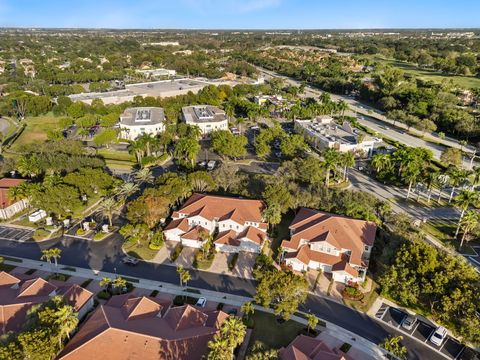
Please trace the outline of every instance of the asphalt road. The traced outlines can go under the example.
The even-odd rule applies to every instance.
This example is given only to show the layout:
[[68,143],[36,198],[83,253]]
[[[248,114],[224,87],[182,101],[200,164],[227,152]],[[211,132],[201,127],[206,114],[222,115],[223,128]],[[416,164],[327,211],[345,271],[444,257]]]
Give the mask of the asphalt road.
[[[122,264],[120,260],[123,255],[121,249],[122,239],[121,235],[116,234],[103,241],[97,242],[71,238],[54,239],[40,244],[34,243],[21,243],[5,240],[0,240],[0,254],[6,256],[14,256],[36,260],[40,258],[42,249],[54,246],[62,249],[62,254],[59,264],[67,266],[74,266],[117,273],[127,276],[131,276],[177,284],[179,279],[175,267],[164,265],[142,262],[133,267]],[[395,330],[380,322],[350,308],[326,299],[311,295],[303,306],[303,310],[310,310],[318,316],[350,331],[373,342],[378,343],[390,334],[398,335]],[[192,279],[188,284],[194,287],[218,291],[241,296],[253,296],[255,289],[255,281],[247,279],[241,279],[236,277],[191,270]],[[443,357],[423,344],[405,337],[404,343],[409,350],[409,359],[444,359]]]

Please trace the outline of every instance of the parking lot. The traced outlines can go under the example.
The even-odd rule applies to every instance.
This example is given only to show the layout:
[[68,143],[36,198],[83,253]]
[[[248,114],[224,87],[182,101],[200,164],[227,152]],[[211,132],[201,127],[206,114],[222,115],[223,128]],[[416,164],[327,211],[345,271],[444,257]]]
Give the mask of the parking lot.
[[0,239],[12,240],[15,241],[20,242],[24,242],[30,239],[33,233],[33,231],[31,230],[21,229],[3,226],[0,226]]
[[382,303],[382,305],[374,316],[381,320],[424,343],[452,359],[460,359],[465,350],[465,346],[461,344],[456,340],[448,335],[439,347],[437,346],[430,341],[429,340],[431,336],[436,330],[436,326],[423,319],[418,319],[411,329],[409,331],[401,325],[409,315],[404,311]]

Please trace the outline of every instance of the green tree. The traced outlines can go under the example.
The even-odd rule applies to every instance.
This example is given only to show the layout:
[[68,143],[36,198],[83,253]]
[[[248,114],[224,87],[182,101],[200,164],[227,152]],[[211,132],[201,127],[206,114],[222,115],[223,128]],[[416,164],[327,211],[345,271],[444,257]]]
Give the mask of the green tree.
[[307,324],[309,332],[314,331],[319,321],[319,319],[313,314],[308,314],[307,317]]
[[340,158],[340,162],[344,169],[343,174],[343,181],[347,181],[347,174],[348,168],[352,168],[355,164],[355,158],[353,152],[349,151],[342,153]]
[[454,202],[455,206],[459,208],[461,212],[457,227],[455,234],[455,238],[457,238],[461,225],[463,217],[466,211],[470,206],[474,205],[478,205],[479,198],[479,194],[477,192],[469,190],[464,190],[458,195],[457,195]]
[[331,171],[334,170],[339,163],[340,159],[340,154],[337,150],[329,148],[323,152],[323,167],[325,168],[326,174],[325,181],[325,185],[328,189],[329,184],[330,176]]
[[226,157],[235,159],[244,156],[246,153],[246,146],[248,142],[247,137],[240,135],[234,135],[228,130],[219,130],[212,132],[211,137],[212,145],[212,149],[220,155]]
[[405,347],[401,345],[401,341],[403,340],[403,336],[391,336],[389,337],[384,339],[379,345],[381,347],[388,351],[388,352],[401,359],[405,359],[406,357],[407,351],[406,347]]
[[102,201],[99,207],[99,211],[106,217],[108,218],[110,228],[114,227],[113,226],[112,220],[113,216],[113,212],[114,212],[117,206],[117,203],[113,198],[109,197]]
[[108,148],[110,144],[111,144],[117,141],[118,131],[115,129],[104,129],[97,135],[93,138],[93,142],[94,142],[96,146],[100,147],[101,146],[105,146]]
[[185,269],[183,269],[185,268],[181,265],[177,267],[177,272],[179,275],[180,282],[180,286],[187,286],[188,281],[192,280],[191,279],[191,276],[189,271]]
[[186,137],[179,140],[175,146],[174,151],[174,156],[180,164],[184,166],[189,168],[193,168],[199,151],[200,147],[197,140],[193,138]]
[[255,310],[252,302],[250,301],[242,304],[241,309],[242,313],[243,312],[247,319],[251,319],[250,318],[254,313]]
[[463,217],[460,221],[460,226],[463,231],[463,232],[460,244],[460,248],[464,247],[463,246],[464,241],[466,240],[468,235],[478,226],[480,220],[480,216],[478,212],[474,210],[470,210],[465,213]]
[[462,164],[462,153],[460,149],[454,148],[448,148],[442,152],[440,159],[445,165],[450,166],[460,167]]

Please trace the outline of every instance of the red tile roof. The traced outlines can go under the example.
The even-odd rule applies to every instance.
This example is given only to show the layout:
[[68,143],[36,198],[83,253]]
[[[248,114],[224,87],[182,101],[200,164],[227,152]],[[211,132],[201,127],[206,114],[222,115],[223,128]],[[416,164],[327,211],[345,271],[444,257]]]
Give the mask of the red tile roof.
[[26,180],[19,179],[4,178],[0,179],[0,209],[4,209],[8,207],[14,203],[14,202],[8,195],[8,190],[13,187],[17,186],[23,183]]
[[238,238],[246,238],[260,245],[265,241],[266,236],[265,232],[258,229],[252,226],[248,226],[245,230],[238,235]]
[[36,304],[41,304],[50,300],[50,295],[62,295],[69,304],[73,306],[76,311],[79,311],[82,307],[93,295],[93,294],[77,285],[56,281],[49,281],[39,278],[24,280],[19,279],[2,271],[0,274],[0,321],[1,333],[12,331],[18,331],[22,326],[26,318],[26,314],[31,307]]
[[197,225],[196,225],[186,232],[185,234],[181,235],[181,238],[193,240],[200,240],[201,238],[202,232],[206,232],[208,233],[209,231],[201,226]]
[[165,228],[165,230],[169,230],[172,229],[177,228],[185,232],[188,231],[189,227],[187,218],[183,218],[181,219],[172,220]]
[[231,230],[227,230],[227,231],[220,232],[217,236],[214,241],[214,243],[219,244],[225,245],[238,246],[240,245],[240,241],[237,239],[237,235],[235,231]]
[[226,197],[194,193],[178,211],[174,212],[173,217],[178,217],[178,213],[187,214],[188,216],[199,215],[209,220],[220,219],[224,220],[229,219],[233,220],[243,225],[245,221],[261,223],[263,222],[262,213],[265,208],[265,202],[258,200],[254,200]]
[[290,227],[294,232],[290,240],[284,240],[281,247],[297,250],[299,247],[301,238],[310,242],[325,241],[339,250],[346,249],[351,251],[349,263],[356,265],[363,266],[362,257],[365,245],[372,246],[375,240],[376,224],[372,222],[354,219],[305,208],[301,208],[297,213]]
[[[63,360],[90,359],[115,360],[153,360],[168,359],[199,360],[207,353],[207,344],[218,331],[221,325],[228,315],[220,311],[204,312],[189,305],[169,308],[163,316],[150,311],[157,306],[152,303],[158,303],[157,299],[137,300],[126,297],[119,298],[113,297],[107,304],[99,306],[92,314],[60,354],[58,358]],[[136,308],[140,306],[144,315],[126,319],[125,306]]]
[[279,358],[282,360],[353,360],[352,358],[344,353],[340,350],[335,348],[331,348],[321,340],[313,338],[303,335],[299,335],[285,348],[280,349],[279,354]]

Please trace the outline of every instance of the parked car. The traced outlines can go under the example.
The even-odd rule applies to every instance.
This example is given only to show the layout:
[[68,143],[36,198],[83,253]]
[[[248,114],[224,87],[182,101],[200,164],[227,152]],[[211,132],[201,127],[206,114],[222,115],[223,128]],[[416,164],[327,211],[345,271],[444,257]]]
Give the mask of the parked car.
[[124,265],[129,265],[133,266],[138,264],[139,260],[139,259],[130,256],[126,256],[122,258],[122,263],[126,264]]
[[402,327],[406,329],[407,330],[412,330],[417,321],[416,317],[412,315],[410,315],[406,317],[406,318],[402,323]]
[[206,303],[206,299],[205,297],[201,297],[197,300],[196,305],[196,306],[203,307],[201,308],[205,307]]
[[437,328],[435,332],[431,335],[430,340],[432,343],[438,346],[441,346],[443,341],[446,338],[447,334],[447,330],[443,327],[441,326]]
[[207,163],[206,161],[202,161],[198,163],[198,166],[202,168],[205,168],[207,164]]

